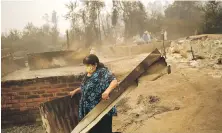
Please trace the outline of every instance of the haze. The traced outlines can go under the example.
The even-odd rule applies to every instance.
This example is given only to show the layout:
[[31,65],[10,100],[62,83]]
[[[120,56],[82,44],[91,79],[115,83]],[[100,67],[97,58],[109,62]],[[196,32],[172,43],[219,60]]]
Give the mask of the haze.
[[41,17],[47,12],[50,16],[54,9],[57,13],[59,17],[59,21],[58,26],[61,33],[64,34],[66,29],[69,28],[69,21],[64,19],[64,15],[66,14],[67,10],[65,6],[65,4],[70,1],[68,0],[21,0],[17,1],[3,0],[1,1],[2,7],[1,11],[2,19],[1,27],[2,32],[7,32],[11,29],[15,29],[22,30],[24,27],[28,22],[32,22],[35,26],[40,26],[44,24],[45,22],[43,18]]
[[[2,7],[1,12],[2,17],[1,28],[2,32],[7,32],[11,30],[9,29],[15,29],[22,30],[24,27],[28,22],[32,22],[35,26],[42,26],[45,22],[43,18],[44,14],[46,13],[50,15],[54,9],[57,13],[59,17],[58,27],[61,34],[65,34],[65,30],[69,28],[70,24],[68,20],[64,20],[66,19],[63,17],[67,12],[67,8],[66,10],[65,4],[69,2],[71,0],[2,0],[1,3]],[[107,10],[111,9],[112,4],[112,0],[105,0],[105,5],[106,3]],[[142,0],[141,1],[145,4],[143,5],[147,5],[148,1]],[[164,3],[163,4],[167,1],[172,1],[170,0],[160,0]],[[151,0],[149,2],[153,1],[155,0]]]

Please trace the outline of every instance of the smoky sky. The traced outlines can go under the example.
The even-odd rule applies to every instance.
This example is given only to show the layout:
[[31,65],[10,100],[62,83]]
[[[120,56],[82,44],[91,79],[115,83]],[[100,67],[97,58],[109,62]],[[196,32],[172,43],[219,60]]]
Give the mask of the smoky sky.
[[[11,29],[15,29],[22,30],[28,22],[32,22],[35,26],[41,26],[46,22],[43,18],[44,14],[46,13],[50,15],[54,9],[57,13],[59,18],[58,25],[59,30],[61,34],[65,34],[65,30],[69,28],[71,23],[67,20],[65,20],[64,16],[68,11],[68,10],[65,6],[65,4],[69,3],[70,0],[2,0],[1,3],[1,31],[3,32],[7,32]],[[112,1],[110,0],[105,0],[105,4],[109,11],[110,8],[111,10],[112,5]],[[146,6],[148,1],[144,0],[140,0],[145,4]],[[148,0],[151,1],[155,1],[153,0]],[[164,1],[168,1],[166,0],[161,0]],[[82,0],[77,0],[80,1]]]
[[15,29],[22,30],[28,22],[32,22],[35,26],[40,26],[44,24],[45,22],[43,18],[43,14],[48,13],[50,16],[53,10],[57,12],[59,19],[58,25],[59,29],[61,32],[65,32],[66,29],[69,28],[69,21],[62,17],[66,14],[67,10],[65,6],[65,4],[70,1],[68,0],[15,0],[11,1],[7,0],[3,0],[2,2],[1,0],[1,28],[2,32],[7,32],[11,29]]

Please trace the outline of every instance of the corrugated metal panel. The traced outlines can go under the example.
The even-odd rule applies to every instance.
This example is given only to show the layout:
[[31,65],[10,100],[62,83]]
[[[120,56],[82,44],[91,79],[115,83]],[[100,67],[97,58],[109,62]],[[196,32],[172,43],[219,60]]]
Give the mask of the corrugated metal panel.
[[43,125],[46,129],[47,133],[70,133],[74,127],[78,124],[78,109],[80,97],[80,94],[78,94],[72,97],[68,96],[65,97],[61,98],[60,98],[44,103],[40,105],[40,113],[42,118],[43,124]]

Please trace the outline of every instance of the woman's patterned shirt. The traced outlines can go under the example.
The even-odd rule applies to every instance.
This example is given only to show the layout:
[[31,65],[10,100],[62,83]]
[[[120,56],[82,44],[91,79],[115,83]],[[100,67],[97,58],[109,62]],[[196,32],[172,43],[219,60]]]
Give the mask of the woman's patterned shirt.
[[[85,76],[80,86],[82,95],[81,98],[79,106],[79,118],[80,120],[85,116],[100,102],[102,98],[102,94],[109,86],[112,81],[112,80],[116,79],[112,73],[106,68],[98,68],[90,77],[86,76]],[[112,108],[108,114],[109,115],[111,116],[116,115],[117,112],[115,107],[113,108]]]

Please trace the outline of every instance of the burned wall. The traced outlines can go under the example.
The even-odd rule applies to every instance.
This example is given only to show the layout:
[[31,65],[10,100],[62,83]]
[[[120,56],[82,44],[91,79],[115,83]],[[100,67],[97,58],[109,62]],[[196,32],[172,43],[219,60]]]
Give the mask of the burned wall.
[[17,124],[28,123],[32,122],[41,121],[39,110],[39,105],[44,102],[52,100],[58,98],[63,97],[68,95],[70,91],[74,90],[75,88],[79,87],[81,81],[83,76],[80,74],[81,75],[71,76],[50,77],[44,78],[40,78],[24,80],[14,81],[7,81],[1,82],[2,84],[1,102],[2,116],[1,121],[2,119],[2,124]]
[[11,52],[11,49],[7,49],[9,48],[5,49],[1,49],[2,54],[1,61],[1,72],[2,70],[1,77],[2,77],[17,70],[25,67],[25,60],[27,59],[23,58],[15,58]]
[[87,50],[75,51],[67,51],[69,50],[63,51],[56,51],[40,53],[36,53],[28,54],[28,63],[30,70],[46,69],[51,68],[55,68],[74,65],[80,64],[82,63],[82,59],[88,55],[89,53],[89,49],[85,49]]
[[67,66],[68,64],[68,60],[67,62],[66,56],[68,56],[68,55],[73,53],[73,51],[55,51],[51,52],[37,53],[28,54],[27,57],[28,55],[28,63],[30,70],[44,69],[49,68],[54,68],[63,66]]
[[6,56],[5,56],[1,58],[1,73],[2,71],[1,76],[2,77],[17,70],[22,68],[26,66],[22,65],[24,66],[21,66],[15,62],[16,61],[12,58],[14,57],[10,55]]

